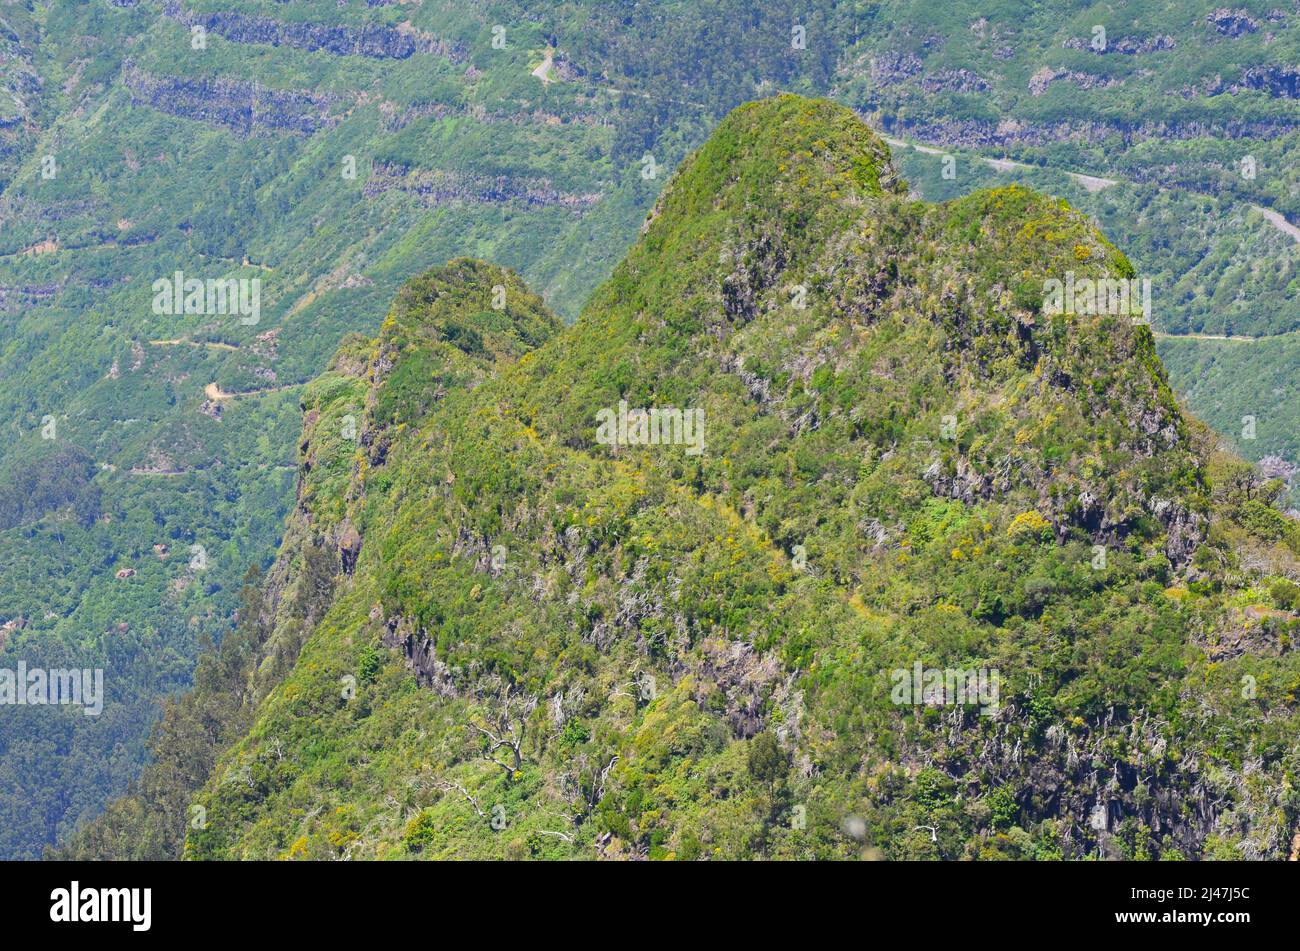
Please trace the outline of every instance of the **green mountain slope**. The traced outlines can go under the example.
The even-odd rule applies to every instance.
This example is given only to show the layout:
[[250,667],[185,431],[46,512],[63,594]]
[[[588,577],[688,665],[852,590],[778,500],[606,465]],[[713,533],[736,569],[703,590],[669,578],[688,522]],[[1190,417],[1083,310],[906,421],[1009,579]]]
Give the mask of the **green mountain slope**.
[[[467,254],[515,269],[565,319],[573,318],[622,257],[671,172],[733,106],[782,90],[832,96],[883,130],[957,155],[956,178],[943,178],[942,156],[897,149],[901,170],[925,198],[948,200],[1013,176],[1088,213],[1153,284],[1158,331],[1276,335],[1296,330],[1295,249],[1250,206],[1295,215],[1296,14],[1252,1],[1225,18],[1209,0],[1171,5],[1139,0],[1108,4],[984,3],[978,10],[912,2],[657,2],[323,3],[302,0],[21,0],[0,5],[0,446],[0,665],[102,665],[109,703],[99,719],[25,710],[0,712],[0,855],[32,857],[97,812],[139,773],[159,706],[191,682],[201,645],[230,638],[247,565],[269,566],[292,504],[300,401],[347,333],[371,335],[404,281],[436,264]],[[1250,358],[1261,373],[1214,375],[1215,388],[1175,374],[1175,390],[1229,437],[1239,424],[1215,407],[1253,403],[1273,451],[1295,462],[1292,373],[1284,349],[1268,345]],[[250,326],[223,314],[154,314],[152,283],[179,270],[189,277],[261,280],[261,320]],[[1118,183],[1091,194],[1067,171],[1112,176]],[[1033,168],[994,172],[980,160],[1008,156]],[[1110,40],[1102,52],[1087,46],[1100,24]],[[195,545],[205,551],[204,569],[190,567]],[[1237,448],[1263,457],[1263,438]],[[26,490],[59,473],[49,493]]]
[[[1178,409],[1146,328],[1125,317],[1043,313],[1043,280],[1068,269],[1099,276],[1131,274],[1127,260],[1066,204],[1013,186],[934,205],[909,199],[884,144],[846,108],[788,95],[736,109],[668,184],[636,244],[571,327],[560,330],[517,278],[493,266],[458,260],[407,285],[374,341],[351,340],[306,393],[298,500],[242,675],[229,678],[252,722],[163,837],[188,858],[625,857],[1276,857],[1288,854],[1297,816],[1293,794],[1297,603],[1280,574],[1295,571],[1300,531],[1268,503],[1281,490],[1215,449],[1208,430]],[[600,423],[618,405],[703,411],[703,442],[612,446]],[[158,815],[146,798],[117,804],[78,838],[73,855],[120,855]],[[961,702],[910,703],[893,671],[984,670],[1001,688]]]

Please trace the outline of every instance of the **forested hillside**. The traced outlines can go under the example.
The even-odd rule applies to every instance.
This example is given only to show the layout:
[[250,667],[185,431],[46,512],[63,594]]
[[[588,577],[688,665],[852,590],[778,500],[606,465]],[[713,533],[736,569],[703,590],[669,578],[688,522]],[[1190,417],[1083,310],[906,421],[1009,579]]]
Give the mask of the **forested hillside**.
[[[157,761],[217,760],[191,802],[174,769],[148,769],[144,788],[77,837],[72,855],[207,858],[843,858],[1282,857],[1293,854],[1296,656],[1298,527],[1270,505],[1283,486],[1262,481],[1177,406],[1147,327],[1126,316],[1047,312],[1043,281],[1070,268],[1094,278],[1131,278],[1133,265],[1065,202],[1011,186],[935,204],[910,199],[885,144],[845,107],[787,95],[736,109],[668,184],[633,248],[568,329],[508,270],[462,258],[406,283],[373,340],[351,338],[305,392],[297,501],[272,578],[240,610],[241,653],[197,709],[173,711]],[[608,439],[601,412],[621,405],[702,412],[703,439]],[[961,700],[899,696],[895,670],[988,670],[1000,685]],[[240,738],[206,746],[184,728],[219,710]]]
[[[371,340],[399,289],[415,274],[465,255],[515,270],[562,320],[572,320],[625,254],[672,172],[734,106],[786,90],[833,97],[889,136],[931,149],[893,148],[899,166],[922,197],[939,201],[1018,181],[1070,200],[1152,281],[1157,333],[1280,337],[1259,342],[1156,338],[1179,398],[1284,483],[1300,455],[1290,334],[1296,331],[1296,243],[1263,213],[1300,223],[1296,179],[1298,10],[1273,5],[994,2],[956,7],[924,2],[706,3],[225,0],[10,0],[0,4],[0,438],[0,662],[104,667],[108,701],[101,717],[5,706],[0,713],[0,856],[33,857],[97,813],[140,772],[162,703],[217,668],[194,670],[205,644],[239,639],[232,621],[250,564],[268,570],[293,509],[301,406],[342,340],[354,331]],[[185,279],[260,281],[256,322],[231,313],[159,314],[154,284],[180,272]],[[1242,439],[1242,416],[1256,419],[1255,439]]]

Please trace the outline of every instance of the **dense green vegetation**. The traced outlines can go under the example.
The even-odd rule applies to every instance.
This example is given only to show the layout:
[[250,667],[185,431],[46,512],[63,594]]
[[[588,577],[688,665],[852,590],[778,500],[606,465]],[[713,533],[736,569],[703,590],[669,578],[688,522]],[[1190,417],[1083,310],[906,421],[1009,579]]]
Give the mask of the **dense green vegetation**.
[[[409,281],[372,341],[351,337],[304,395],[298,502],[266,586],[241,609],[237,646],[211,655],[205,676],[193,710],[168,715],[156,762],[217,762],[200,788],[178,770],[147,769],[141,790],[82,831],[68,855],[212,858],[843,858],[1286,857],[1296,825],[1296,585],[1300,532],[1274,505],[1284,486],[1217,448],[1213,433],[1178,408],[1147,328],[1122,317],[1043,313],[1042,278],[1069,266],[1096,277],[1132,275],[1132,265],[1068,204],[1013,185],[934,204],[910,199],[883,143],[846,108],[787,95],[735,110],[665,188],[638,241],[571,327],[562,329],[514,273],[461,259]],[[598,443],[596,413],[618,404],[703,408],[708,450]],[[995,669],[1002,684],[996,705],[898,703],[890,671],[926,668]],[[213,742],[180,729],[212,704]]]
[[[1300,396],[1293,387],[1294,369],[1300,361],[1300,335],[1253,342],[1162,340],[1161,356],[1189,402],[1200,407],[1206,421],[1227,435],[1243,456],[1253,459],[1275,458],[1292,467],[1300,454],[1300,432],[1294,423],[1300,408]],[[1297,507],[1296,487],[1292,478],[1292,507]],[[1245,423],[1248,417],[1254,419],[1253,432]]]
[[[1284,71],[1295,63],[1298,15],[1260,2],[1242,5],[1255,29],[1208,20],[1217,5],[993,3],[970,8],[911,2],[660,2],[328,3],[299,0],[21,0],[0,5],[0,473],[0,625],[10,624],[0,662],[105,664],[110,703],[100,719],[9,710],[0,714],[0,855],[31,857],[84,821],[140,773],[150,729],[166,700],[190,683],[200,644],[230,637],[246,567],[271,564],[292,499],[300,405],[347,333],[370,335],[406,280],[459,255],[491,260],[516,270],[561,318],[573,319],[622,257],[671,172],[733,106],[783,90],[831,96],[895,135],[957,151],[957,177],[944,179],[940,157],[897,148],[904,175],[925,198],[942,201],[1015,180],[1070,200],[1153,282],[1158,331],[1279,335],[1296,330],[1295,245],[1249,208],[1256,204],[1296,217],[1295,93]],[[1158,340],[1179,396],[1229,438],[1247,413],[1258,417],[1260,437],[1235,447],[1253,460],[1274,453],[1296,461],[1293,365],[1285,338],[1221,357],[1214,341]],[[261,279],[261,320],[253,326],[227,315],[155,315],[151,283],[180,269],[189,277]],[[774,346],[745,372],[784,386]],[[1120,183],[1089,194],[1066,171],[1112,176]],[[700,324],[683,299],[665,316],[681,334]],[[976,159],[1005,154],[1033,168],[997,173]],[[830,368],[807,387],[847,401]],[[901,431],[902,408],[874,424],[873,439]],[[608,384],[633,381],[635,362],[605,368]],[[1087,50],[1094,26],[1105,25],[1110,52]],[[427,407],[393,395],[390,412],[415,414]],[[208,567],[190,569],[191,545],[203,546]]]

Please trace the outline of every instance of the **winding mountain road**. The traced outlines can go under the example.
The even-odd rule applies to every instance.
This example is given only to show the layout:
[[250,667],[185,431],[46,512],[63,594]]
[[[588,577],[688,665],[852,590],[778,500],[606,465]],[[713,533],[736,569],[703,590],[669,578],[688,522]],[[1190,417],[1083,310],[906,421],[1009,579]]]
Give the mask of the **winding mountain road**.
[[[1109,178],[1062,169],[1057,169],[1082,185],[1088,192],[1096,192],[1113,185],[1122,183],[1135,184],[1127,179]],[[1275,228],[1300,244],[1300,228],[1289,222],[1280,212],[1258,205],[1248,206],[1258,212]],[[1012,160],[977,156],[980,161],[998,171],[1035,170],[1041,167]],[[884,141],[892,147],[912,148],[924,154],[935,155],[949,154],[947,150],[933,146],[881,135]],[[1196,335],[1188,334],[1183,336],[1198,336],[1207,339],[1257,339],[1253,338],[1222,337],[1211,335]]]

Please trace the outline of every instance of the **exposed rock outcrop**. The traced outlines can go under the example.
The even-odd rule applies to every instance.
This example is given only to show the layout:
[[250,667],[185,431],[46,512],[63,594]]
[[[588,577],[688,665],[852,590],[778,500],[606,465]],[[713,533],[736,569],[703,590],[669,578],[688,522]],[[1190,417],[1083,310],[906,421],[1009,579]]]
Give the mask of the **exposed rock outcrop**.
[[1259,28],[1259,23],[1244,9],[1219,8],[1207,15],[1205,19],[1219,34],[1233,38],[1256,32]]
[[922,88],[928,92],[980,93],[989,91],[993,87],[988,80],[968,69],[946,69],[924,76],[921,81]]
[[503,176],[492,177],[441,169],[416,169],[399,163],[375,162],[364,192],[367,198],[374,198],[392,189],[410,194],[426,207],[454,204],[517,204],[533,207],[564,207],[576,211],[586,209],[601,199],[600,193],[577,194],[561,192],[547,179],[513,179]]
[[334,125],[338,119],[329,113],[336,100],[332,95],[303,91],[270,89],[257,83],[223,77],[191,77],[161,76],[149,73],[128,62],[124,67],[123,79],[131,93],[133,105],[146,105],[168,114],[225,127],[243,136],[273,132],[307,135]]
[[1177,45],[1176,41],[1171,35],[1164,34],[1143,38],[1128,36],[1113,40],[1109,40],[1100,48],[1093,45],[1090,39],[1075,37],[1065,40],[1062,45],[1065,49],[1084,50],[1100,55],[1116,53],[1123,55],[1142,55],[1174,49]]
[[1032,75],[1027,86],[1033,96],[1041,96],[1052,83],[1058,80],[1066,80],[1079,89],[1088,90],[1107,88],[1123,85],[1124,80],[1108,76],[1045,66]]
[[1264,65],[1250,67],[1244,72],[1241,82],[1235,87],[1231,87],[1229,91],[1237,91],[1241,89],[1260,90],[1275,98],[1300,99],[1300,66]]
[[190,27],[199,26],[232,42],[284,46],[310,51],[321,51],[335,55],[355,55],[378,59],[405,59],[418,52],[439,56],[454,62],[465,62],[468,53],[463,44],[418,31],[405,24],[396,28],[379,25],[356,26],[313,22],[284,22],[269,17],[251,16],[234,11],[199,12],[186,10],[179,2],[169,0],[164,5],[165,15]]
[[38,285],[8,286],[0,286],[0,312],[14,312],[29,307],[48,302],[53,299],[59,289],[59,284],[40,284]]

